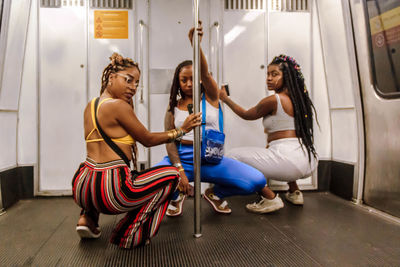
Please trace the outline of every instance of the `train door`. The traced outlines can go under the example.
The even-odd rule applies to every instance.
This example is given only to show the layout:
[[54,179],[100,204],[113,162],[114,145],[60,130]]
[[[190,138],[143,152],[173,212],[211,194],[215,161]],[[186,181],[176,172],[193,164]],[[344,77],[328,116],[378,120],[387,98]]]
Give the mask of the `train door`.
[[[363,29],[355,33],[356,43],[359,65],[361,88],[364,112],[366,153],[363,201],[370,206],[400,218],[400,143],[399,139],[400,127],[399,119],[400,111],[400,40],[399,36],[400,28],[400,4],[398,0],[369,0],[359,1],[351,0],[354,29]],[[370,64],[364,64],[367,58]]]
[[134,31],[132,1],[114,1],[105,3],[97,1],[70,1],[41,1],[38,9],[39,79],[39,153],[38,157],[39,169],[39,190],[41,194],[69,193],[71,186],[71,178],[78,165],[85,157],[85,146],[83,132],[83,111],[90,98],[98,96],[101,86],[101,75],[104,68],[109,62],[108,57],[115,51],[134,59],[135,45],[132,38]]

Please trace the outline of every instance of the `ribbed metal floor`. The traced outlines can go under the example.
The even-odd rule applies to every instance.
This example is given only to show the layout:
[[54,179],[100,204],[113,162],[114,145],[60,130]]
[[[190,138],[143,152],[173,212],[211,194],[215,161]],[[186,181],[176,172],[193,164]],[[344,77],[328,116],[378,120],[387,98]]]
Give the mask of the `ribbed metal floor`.
[[97,240],[81,241],[74,230],[78,218],[79,210],[70,197],[58,198],[39,198],[31,200],[20,201],[0,217],[0,266],[400,266],[400,226],[369,213],[364,209],[328,193],[305,193],[305,207],[295,207],[285,202],[285,208],[273,214],[261,215],[247,213],[243,205],[251,201],[256,197],[235,197],[229,199],[233,213],[227,216],[215,214],[203,199],[202,204],[202,237],[197,239],[193,238],[193,199],[186,200],[183,217],[175,218],[165,218],[158,235],[153,239],[151,245],[134,250],[122,250],[108,243],[112,229],[121,216],[103,215],[100,220],[103,235]]

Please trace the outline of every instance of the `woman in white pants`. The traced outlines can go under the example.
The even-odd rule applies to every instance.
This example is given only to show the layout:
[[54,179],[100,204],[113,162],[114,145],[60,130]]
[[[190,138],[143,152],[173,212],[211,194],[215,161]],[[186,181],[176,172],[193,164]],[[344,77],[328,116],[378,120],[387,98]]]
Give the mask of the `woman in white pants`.
[[[275,94],[264,98],[255,106],[247,110],[241,107],[228,97],[224,88],[220,92],[220,99],[225,103],[241,118],[247,120],[255,120],[263,117],[263,125],[268,136],[268,144],[266,148],[250,147],[237,148],[228,152],[227,156],[241,161],[258,169],[269,179],[287,182],[290,190],[285,194],[286,199],[293,204],[300,205],[304,203],[303,196],[295,180],[308,177],[317,166],[317,156],[313,142],[313,117],[315,109],[311,100],[308,95],[300,67],[293,58],[285,55],[279,55],[272,60],[268,67],[267,80],[268,89],[275,91]],[[277,194],[266,187],[261,192],[261,200],[245,206],[249,211],[260,213],[270,212],[282,208],[283,203]]]

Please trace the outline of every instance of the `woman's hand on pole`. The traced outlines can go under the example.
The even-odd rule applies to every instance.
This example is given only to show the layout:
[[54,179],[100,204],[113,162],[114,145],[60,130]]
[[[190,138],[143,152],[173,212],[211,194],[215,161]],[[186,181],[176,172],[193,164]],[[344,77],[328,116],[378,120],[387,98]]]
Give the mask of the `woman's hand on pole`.
[[[203,29],[201,25],[202,24],[200,20],[199,22],[199,28],[198,26],[197,30],[199,37],[199,42],[201,42],[203,34]],[[190,29],[189,32],[188,36],[191,43],[193,46],[193,37],[195,28],[194,27]]]
[[201,124],[202,120],[201,116],[201,112],[200,112],[196,114],[190,114],[185,120],[182,126],[181,127],[182,130],[186,133],[190,132],[194,127],[202,125]]

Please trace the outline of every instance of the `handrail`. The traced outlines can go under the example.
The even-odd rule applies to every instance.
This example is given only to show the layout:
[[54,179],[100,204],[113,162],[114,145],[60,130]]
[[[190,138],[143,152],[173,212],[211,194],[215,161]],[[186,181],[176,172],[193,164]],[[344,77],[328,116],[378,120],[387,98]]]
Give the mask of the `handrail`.
[[[215,74],[217,85],[219,86],[221,85],[220,74],[220,26],[218,22],[216,20],[216,23],[215,21],[210,29],[210,48],[211,46],[211,40],[212,36],[211,32],[214,27],[216,30],[216,45],[215,49],[216,61],[216,76]],[[213,69],[212,62],[214,62],[210,59],[211,66],[211,70]]]
[[[143,68],[143,34],[145,25],[143,20],[139,20],[140,33],[139,54],[139,64],[140,68]],[[139,91],[140,97],[139,99],[140,103],[144,103],[143,92],[144,87],[143,84],[143,77],[139,82]]]

